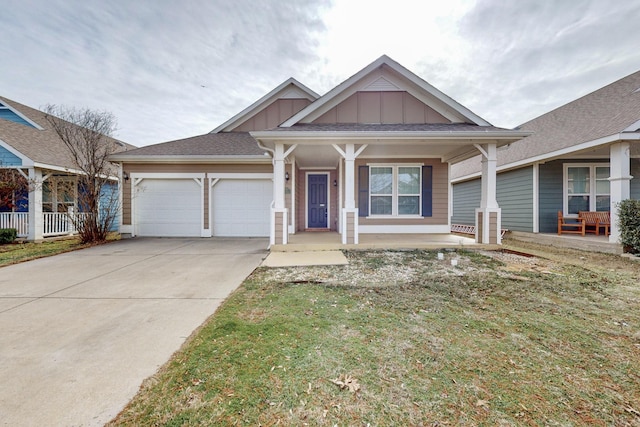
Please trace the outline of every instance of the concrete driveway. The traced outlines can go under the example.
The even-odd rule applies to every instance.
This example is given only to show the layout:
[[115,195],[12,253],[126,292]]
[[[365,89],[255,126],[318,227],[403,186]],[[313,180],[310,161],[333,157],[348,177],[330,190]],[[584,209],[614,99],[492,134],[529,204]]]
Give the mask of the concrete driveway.
[[112,419],[136,393],[144,379],[154,374],[184,342],[187,337],[212,314],[220,304],[266,256],[267,239],[170,239],[136,238],[6,267],[0,269],[0,424],[10,426],[100,426]]

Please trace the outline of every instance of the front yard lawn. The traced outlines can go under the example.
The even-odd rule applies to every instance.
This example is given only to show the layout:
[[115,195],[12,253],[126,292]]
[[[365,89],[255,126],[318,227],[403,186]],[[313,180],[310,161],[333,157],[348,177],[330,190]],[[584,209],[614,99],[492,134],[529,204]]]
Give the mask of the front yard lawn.
[[193,425],[292,425],[347,426],[541,425],[640,426],[640,264],[619,257],[566,251],[546,259],[503,253],[445,252],[445,260],[437,260],[437,252],[421,251],[348,252],[349,266],[257,269],[158,374],[146,380],[137,396],[110,425],[174,426]]
[[[42,242],[21,242],[19,241],[7,244],[0,245],[0,267],[59,254],[89,247],[101,243],[89,244],[83,244],[78,237],[67,237],[69,238],[48,239]],[[117,233],[111,233],[108,237],[108,242],[121,239]]]

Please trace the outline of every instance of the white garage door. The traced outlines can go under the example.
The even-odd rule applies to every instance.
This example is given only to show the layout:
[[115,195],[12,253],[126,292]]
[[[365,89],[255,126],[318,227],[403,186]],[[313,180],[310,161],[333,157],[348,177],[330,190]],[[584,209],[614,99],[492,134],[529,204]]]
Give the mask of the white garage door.
[[227,179],[222,179],[213,186],[212,209],[213,236],[238,236],[257,237],[270,236],[270,208],[273,198],[273,185],[271,180]]
[[135,206],[135,231],[137,235],[144,236],[175,237],[197,237],[201,236],[202,220],[201,206],[202,192],[201,186],[193,179],[149,179],[145,178],[137,185],[134,202]]

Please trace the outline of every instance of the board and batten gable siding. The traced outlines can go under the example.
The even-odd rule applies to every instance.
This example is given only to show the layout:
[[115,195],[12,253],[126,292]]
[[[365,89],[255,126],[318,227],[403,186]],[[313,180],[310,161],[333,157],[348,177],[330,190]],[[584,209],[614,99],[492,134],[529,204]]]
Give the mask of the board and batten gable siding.
[[478,179],[453,184],[453,203],[452,224],[475,225],[475,209],[479,207],[481,202],[481,180]]
[[365,124],[369,123],[400,124],[451,123],[448,119],[407,92],[397,91],[390,92],[386,91],[374,92],[357,92],[346,99],[312,122],[315,123],[352,123]]
[[503,229],[515,231],[533,232],[533,166],[522,168],[498,174],[497,179],[497,199],[501,212],[502,217],[501,221]]
[[19,157],[12,153],[4,147],[0,147],[0,166],[22,166],[22,161]]
[[630,197],[633,199],[640,200],[640,158],[632,158],[630,165],[630,173],[633,178],[630,183]]
[[278,99],[263,110],[258,113],[236,127],[231,131],[242,132],[247,132],[264,130],[274,128],[303,109],[312,102],[307,99]]

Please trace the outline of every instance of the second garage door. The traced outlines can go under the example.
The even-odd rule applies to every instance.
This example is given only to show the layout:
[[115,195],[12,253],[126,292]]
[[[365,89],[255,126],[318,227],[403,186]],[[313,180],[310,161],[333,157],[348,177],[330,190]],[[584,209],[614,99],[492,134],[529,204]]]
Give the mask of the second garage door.
[[235,236],[258,237],[268,237],[270,233],[270,208],[273,198],[273,184],[271,180],[263,179],[222,179],[213,186],[212,205],[212,231],[214,236]]

